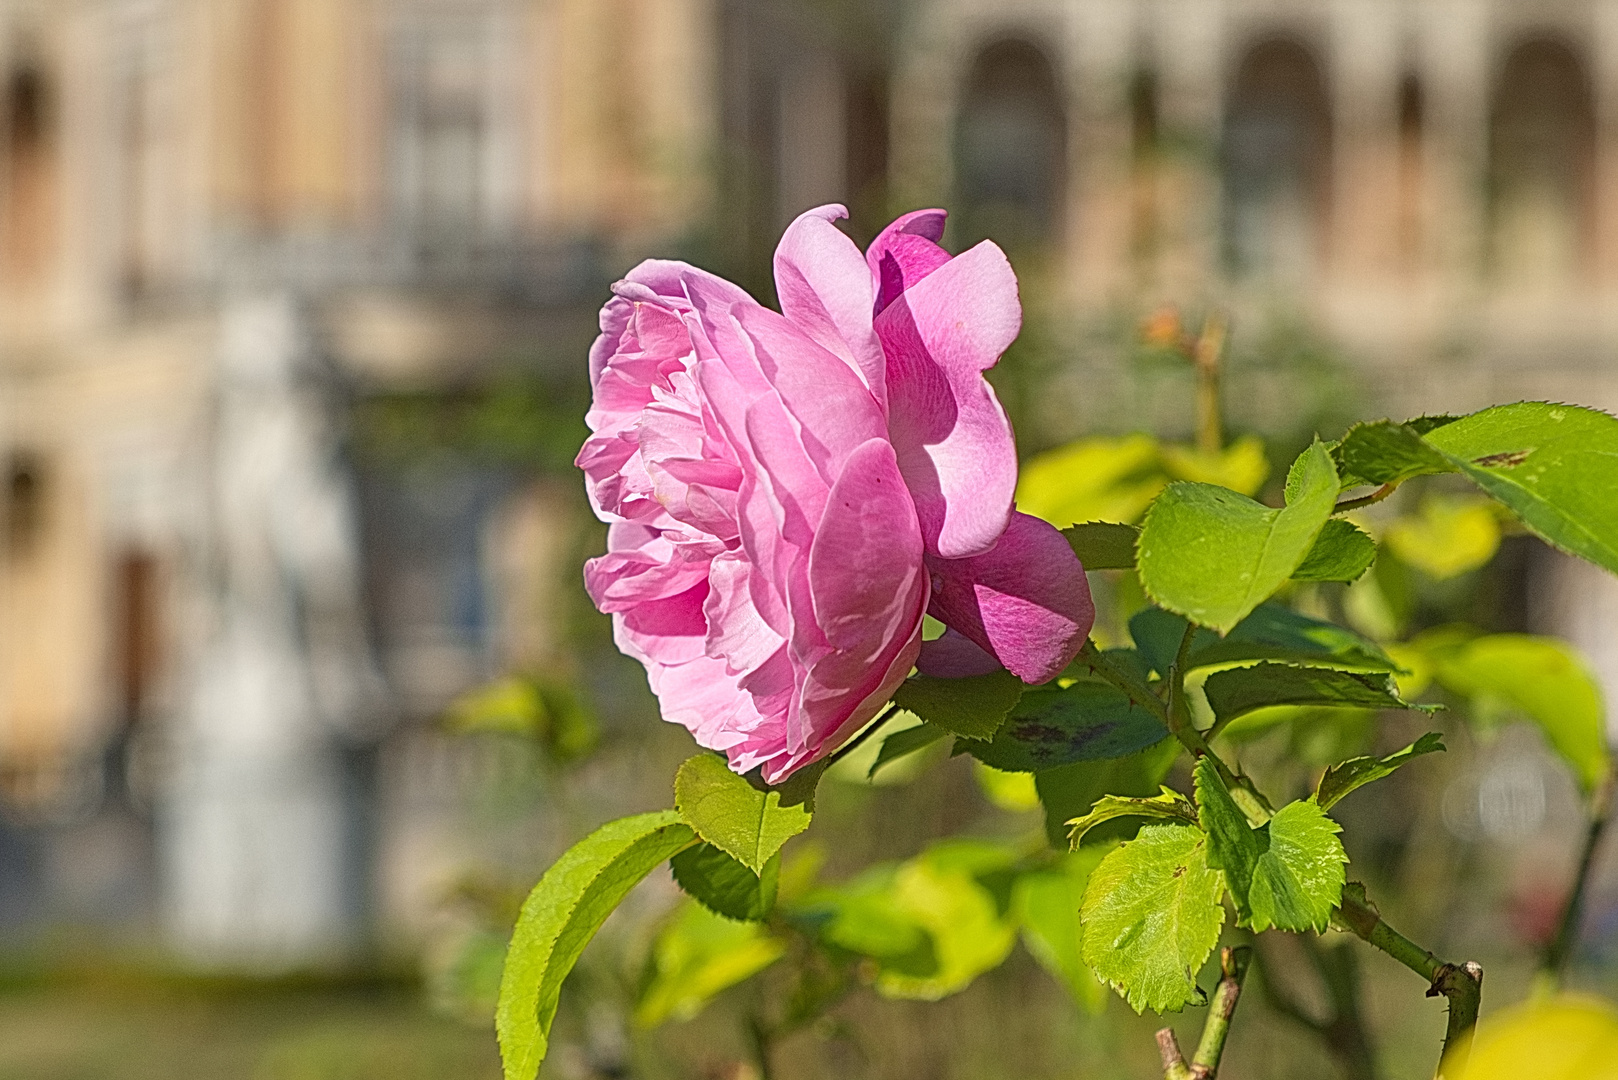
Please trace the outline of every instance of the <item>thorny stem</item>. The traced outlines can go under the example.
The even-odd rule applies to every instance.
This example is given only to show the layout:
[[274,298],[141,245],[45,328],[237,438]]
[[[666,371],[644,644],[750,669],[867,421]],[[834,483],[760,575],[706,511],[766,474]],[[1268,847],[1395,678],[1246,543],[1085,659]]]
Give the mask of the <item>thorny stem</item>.
[[1209,454],[1219,454],[1223,445],[1220,394],[1220,364],[1225,342],[1227,326],[1223,316],[1216,312],[1208,316],[1192,351],[1192,358],[1197,376],[1197,441],[1199,450]]
[[1584,898],[1589,882],[1595,856],[1612,811],[1613,782],[1609,776],[1597,789],[1592,798],[1591,815],[1575,879],[1562,911],[1557,930],[1542,954],[1537,988],[1541,991],[1550,991],[1558,988],[1577,939]]
[[1444,1080],[1447,1071],[1457,1074],[1464,1070],[1471,1033],[1476,1024],[1481,997],[1482,969],[1474,961],[1459,965],[1440,961],[1435,955],[1412,942],[1386,924],[1374,906],[1367,900],[1363,885],[1351,881],[1344,889],[1341,905],[1333,915],[1333,923],[1354,934],[1420,975],[1429,982],[1428,996],[1444,996],[1450,1005],[1442,1056],[1436,1080]]
[[846,744],[826,759],[825,768],[829,768],[852,753],[886,723],[897,710],[897,705],[889,701],[877,714],[870,723]]
[[1187,1065],[1172,1029],[1165,1027],[1155,1034],[1163,1064],[1165,1080],[1212,1080],[1216,1077],[1233,1015],[1239,1000],[1252,952],[1249,946],[1224,948],[1221,953],[1221,979],[1215,990],[1198,1045],[1191,1064]]
[[1399,480],[1382,485],[1368,495],[1345,500],[1335,504],[1332,514],[1336,515],[1377,503],[1389,497],[1399,486]]

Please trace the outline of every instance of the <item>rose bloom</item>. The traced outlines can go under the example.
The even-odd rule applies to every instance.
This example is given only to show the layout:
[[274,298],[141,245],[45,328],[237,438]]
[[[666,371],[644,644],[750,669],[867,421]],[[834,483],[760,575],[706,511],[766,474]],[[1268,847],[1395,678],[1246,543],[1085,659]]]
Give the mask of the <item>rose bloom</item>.
[[[1029,684],[1049,681],[1070,662],[1089,634],[1094,612],[1083,570],[1064,537],[1048,523],[1013,510],[1017,467],[1012,429],[984,373],[1020,331],[1021,313],[1015,276],[1001,249],[987,241],[954,258],[938,245],[946,215],[937,209],[914,212],[891,223],[863,254],[835,225],[843,206],[807,211],[786,230],[773,260],[781,313],[763,307],[736,285],[682,262],[648,260],[615,285],[590,354],[592,433],[578,456],[593,508],[609,525],[608,553],[586,564],[586,588],[599,609],[612,615],[618,647],[643,663],[665,719],[687,727],[700,745],[725,752],[733,771],[760,773],[772,785],[834,750],[872,718],[918,662],[927,674],[967,675],[1004,667]],[[924,612],[950,627],[944,638],[922,645]]]

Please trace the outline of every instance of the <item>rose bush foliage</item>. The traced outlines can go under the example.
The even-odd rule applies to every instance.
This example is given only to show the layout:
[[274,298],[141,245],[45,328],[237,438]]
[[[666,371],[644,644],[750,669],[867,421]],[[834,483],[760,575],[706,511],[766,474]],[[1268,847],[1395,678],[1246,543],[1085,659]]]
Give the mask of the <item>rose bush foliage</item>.
[[[953,258],[940,245],[945,213],[920,210],[893,221],[863,253],[833,224],[846,210],[828,205],[802,214],[785,232],[773,261],[781,312],[768,309],[732,283],[682,262],[646,260],[615,285],[589,359],[594,403],[586,418],[592,433],[578,457],[593,507],[609,528],[608,553],[586,564],[586,586],[599,609],[612,615],[618,646],[644,664],[665,719],[686,726],[702,746],[725,752],[732,769],[775,783],[832,751],[873,717],[915,665],[934,674],[975,674],[1002,665],[1028,684],[1048,681],[1069,664],[1089,634],[1094,612],[1083,569],[1060,532],[1012,506],[1018,468],[1010,423],[982,372],[995,364],[1021,328],[1016,278],[1001,249],[987,241]],[[922,645],[924,612],[950,627],[941,641]]]

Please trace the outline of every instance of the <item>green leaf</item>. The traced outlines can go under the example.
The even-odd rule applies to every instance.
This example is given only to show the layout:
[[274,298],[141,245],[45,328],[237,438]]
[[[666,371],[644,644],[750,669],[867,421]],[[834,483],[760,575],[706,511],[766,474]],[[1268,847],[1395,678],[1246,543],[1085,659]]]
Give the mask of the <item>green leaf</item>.
[[1445,580],[1481,567],[1493,558],[1499,547],[1501,532],[1495,506],[1477,495],[1466,498],[1431,497],[1423,501],[1419,514],[1397,518],[1387,529],[1384,540],[1389,549],[1402,561],[1423,571],[1437,580]]
[[1333,450],[1346,487],[1354,483],[1377,484],[1399,483],[1419,475],[1452,472],[1456,467],[1442,454],[1425,443],[1414,425],[1399,424],[1389,420],[1354,425]]
[[601,924],[627,893],[659,864],[695,841],[695,833],[672,811],[662,811],[609,822],[568,850],[545,874],[524,902],[512,937],[501,982],[496,1021],[506,1080],[533,1080],[545,1056],[562,982]]
[[1409,746],[1393,754],[1382,757],[1369,756],[1353,758],[1331,767],[1323,774],[1317,786],[1315,800],[1322,810],[1328,810],[1350,793],[1360,787],[1389,775],[1414,758],[1431,752],[1444,751],[1441,734],[1429,732]]
[[812,817],[812,803],[789,804],[780,789],[757,787],[748,779],[733,773],[718,755],[702,753],[687,760],[680,768],[675,779],[675,803],[680,815],[702,839],[726,852],[755,873],[761,873],[766,864],[787,840],[808,828]]
[[1494,407],[1454,421],[1427,433],[1424,439],[1486,492],[1507,506],[1533,531],[1555,546],[1618,573],[1618,433],[1618,418],[1594,409],[1538,401]]
[[880,968],[875,987],[885,997],[934,1001],[964,989],[974,978],[1002,963],[1015,943],[1015,930],[1010,920],[1003,917],[993,894],[975,879],[966,867],[954,867],[931,860],[925,854],[898,867],[891,884],[894,909],[929,932],[937,962],[937,970],[924,974],[907,972],[894,965]]
[[1252,929],[1257,933],[1272,927],[1290,931],[1323,930],[1329,925],[1331,912],[1341,901],[1347,858],[1338,835],[1342,828],[1310,799],[1286,804],[1258,832],[1267,834],[1267,846],[1254,868],[1249,902]]
[[1557,639],[1517,634],[1483,636],[1451,647],[1434,649],[1435,673],[1441,683],[1458,694],[1504,701],[1537,722],[1550,744],[1570,765],[1585,792],[1594,791],[1610,769],[1601,688],[1581,655]]
[[1135,565],[1135,550],[1139,530],[1131,525],[1106,522],[1086,522],[1062,530],[1086,571],[1134,569]]
[[[1178,741],[1166,738],[1159,743],[1127,757],[1106,761],[1078,763],[1034,773],[1036,788],[1045,811],[1046,836],[1051,846],[1062,849],[1069,848],[1068,822],[1089,812],[1100,798],[1109,794],[1146,797],[1156,793],[1180,752]],[[1089,831],[1084,839],[1088,845],[1133,836],[1139,827],[1137,821],[1122,819]]]
[[1212,764],[1205,758],[1197,765],[1195,780],[1200,820],[1208,838],[1208,865],[1222,870],[1241,922],[1259,932],[1272,927],[1289,930],[1324,929],[1335,906],[1339,903],[1345,878],[1343,867],[1347,859],[1337,835],[1341,830],[1313,801],[1292,801],[1256,829],[1239,810]]
[[870,957],[922,975],[936,973],[938,964],[931,936],[922,925],[899,908],[894,900],[893,882],[898,868],[891,864],[873,867],[848,882],[820,888],[805,896],[792,912],[796,918],[813,929],[821,941],[844,951]]
[[472,691],[453,702],[446,715],[446,725],[454,732],[495,732],[530,736],[542,742],[556,761],[572,761],[594,748],[599,736],[599,726],[595,717],[570,687],[560,682],[528,676],[512,676]]
[[943,728],[924,723],[893,732],[883,740],[879,753],[868,771],[868,778],[874,777],[879,770],[892,763],[924,749],[943,739],[951,737]]
[[[1343,627],[1295,612],[1278,603],[1268,602],[1259,606],[1223,638],[1206,629],[1197,631],[1187,658],[1188,670],[1206,666],[1268,659],[1288,662],[1391,672],[1399,667],[1377,643]],[[1187,624],[1183,618],[1157,608],[1146,608],[1130,619],[1130,630],[1141,652],[1161,675],[1172,662]]]
[[1226,884],[1242,921],[1250,917],[1249,900],[1255,868],[1264,851],[1263,840],[1234,801],[1212,762],[1205,757],[1199,760],[1194,770],[1194,781],[1200,825],[1208,840],[1206,861],[1209,868],[1223,871]]
[[670,859],[674,879],[685,892],[716,913],[734,919],[746,921],[763,921],[774,905],[780,862],[779,852],[766,863],[762,874],[757,874],[717,847],[704,842],[687,849]]
[[1201,829],[1186,824],[1142,827],[1137,837],[1106,856],[1089,877],[1081,910],[1083,960],[1099,978],[1115,988],[1138,1013],[1147,1007],[1160,1013],[1179,1009],[1200,997],[1194,978],[1217,942],[1224,919],[1221,876],[1206,865],[1206,837]]
[[1017,879],[1014,901],[1024,944],[1039,963],[1069,990],[1076,1001],[1092,1014],[1100,1013],[1106,1004],[1106,988],[1083,962],[1080,908],[1090,874],[1107,852],[1107,848],[1093,847],[1064,855],[1053,868],[1023,874]]
[[1391,709],[1431,709],[1406,703],[1399,695],[1391,675],[1378,672],[1357,672],[1326,668],[1302,667],[1272,662],[1263,662],[1252,666],[1218,671],[1208,676],[1203,691],[1220,727],[1248,712],[1273,705],[1302,705]]
[[914,674],[902,682],[893,694],[894,704],[913,713],[924,721],[964,738],[978,740],[990,740],[1024,692],[1025,685],[1008,671],[998,670],[987,674],[960,678],[937,678]]
[[1374,562],[1377,552],[1376,543],[1372,538],[1348,521],[1335,518],[1327,521],[1308,554],[1292,575],[1294,581],[1333,581],[1350,582],[1359,578]]
[[1197,810],[1185,796],[1164,786],[1159,795],[1147,798],[1106,795],[1096,801],[1089,813],[1069,821],[1071,847],[1077,849],[1086,833],[1101,823],[1123,817],[1139,817],[1174,820],[1192,824],[1198,824]]
[[1033,772],[1082,761],[1104,760],[1127,756],[1161,741],[1168,733],[1152,712],[1131,702],[1127,695],[1107,683],[1080,681],[1067,687],[1045,686],[1029,689],[1011,712],[991,743],[966,743],[963,748],[992,767],[1011,772]]
[[1036,456],[1021,467],[1015,500],[1020,511],[1039,517],[1060,528],[1084,521],[1132,522],[1137,519],[1167,482],[1159,461],[1158,442],[1149,436],[1137,434],[1120,437],[1091,437]]
[[1143,587],[1159,606],[1226,633],[1290,578],[1310,551],[1331,513],[1339,490],[1338,475],[1324,446],[1317,442],[1294,463],[1286,487],[1287,507],[1278,511],[1224,488],[1185,482],[1170,485],[1148,511],[1138,544],[1138,569]]
[[785,943],[767,933],[756,924],[734,921],[714,913],[699,904],[684,904],[659,934],[652,947],[650,978],[635,1009],[635,1021],[648,1028],[670,1019],[688,1020],[697,1015],[713,996],[770,966],[785,953]]

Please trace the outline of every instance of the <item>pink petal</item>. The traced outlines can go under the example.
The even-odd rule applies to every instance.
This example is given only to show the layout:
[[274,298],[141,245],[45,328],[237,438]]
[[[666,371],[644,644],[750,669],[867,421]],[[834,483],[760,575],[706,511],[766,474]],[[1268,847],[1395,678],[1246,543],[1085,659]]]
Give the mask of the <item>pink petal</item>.
[[884,229],[867,249],[866,260],[875,290],[875,312],[879,313],[907,288],[928,275],[950,260],[948,253],[938,245],[945,227],[946,213],[942,210],[931,209],[915,211],[901,216]]
[[960,558],[986,551],[1000,535],[1009,519],[1017,476],[1015,445],[1009,421],[982,372],[995,364],[1019,332],[1021,316],[1015,276],[1000,249],[986,240],[910,287],[880,314],[875,322],[888,359],[889,428],[900,466],[914,499],[929,550],[946,559]]
[[774,256],[774,271],[781,313],[813,341],[855,370],[878,403],[885,397],[884,360],[882,349],[872,327],[873,293],[872,277],[856,245],[832,223],[848,216],[845,207],[830,204],[801,214],[786,230]]
[[923,675],[936,678],[960,678],[988,674],[1003,668],[995,656],[950,627],[940,638],[923,642],[916,664],[917,670]]
[[615,523],[609,529],[608,554],[586,561],[584,573],[587,590],[598,609],[605,613],[625,611],[643,603],[679,595],[706,581],[709,573],[709,559],[698,550],[687,550],[669,540],[663,532],[634,523]]
[[1052,524],[1017,512],[998,545],[982,555],[956,560],[930,559],[933,589],[930,611],[934,616],[996,656],[1004,666],[1028,684],[1047,682],[1068,665],[1083,645],[1094,622],[1094,608],[1083,569],[1067,541]]
[[[920,530],[891,446],[877,437],[855,450],[830,493],[810,551],[808,579],[818,633],[814,637],[795,631],[792,641],[794,659],[809,666],[800,699],[801,711],[789,721],[787,747],[791,751],[815,747],[843,729],[858,706],[880,692],[892,693],[893,660],[917,638],[929,591]],[[908,664],[894,684],[908,673]]]

